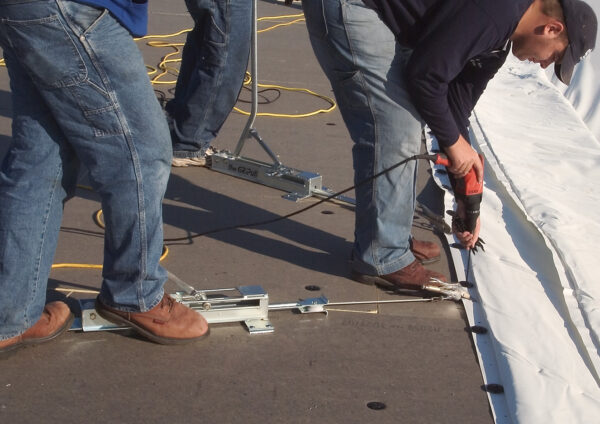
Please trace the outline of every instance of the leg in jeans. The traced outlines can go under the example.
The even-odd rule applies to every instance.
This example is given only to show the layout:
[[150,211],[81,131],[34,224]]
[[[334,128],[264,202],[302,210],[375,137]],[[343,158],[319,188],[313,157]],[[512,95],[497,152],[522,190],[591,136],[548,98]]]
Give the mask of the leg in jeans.
[[175,158],[187,158],[202,157],[211,142],[216,136],[236,102],[247,66],[251,38],[252,0],[186,0],[188,10],[195,22],[194,28],[188,35],[182,56],[182,61],[174,98],[165,106],[173,121],[174,127],[172,132],[173,154]]
[[0,200],[2,207],[0,218],[0,310],[2,326],[1,340],[22,332],[36,320],[44,303],[47,276],[52,262],[62,210],[62,202],[72,185],[76,166],[75,154],[89,170],[94,190],[100,194],[106,222],[103,281],[100,297],[104,303],[128,311],[147,311],[161,301],[166,273],[158,263],[162,248],[162,201],[170,169],[171,151],[167,126],[148,79],[140,52],[128,33],[107,11],[64,0],[0,5],[0,39],[10,74],[14,106],[13,145],[4,163],[0,177]]
[[5,48],[5,57],[9,72],[13,97],[13,119],[12,123],[13,143],[3,162],[0,174],[0,263],[0,340],[18,335],[36,323],[40,317],[45,304],[47,282],[57,242],[64,201],[68,192],[72,192],[75,187],[78,162],[64,135],[57,125],[51,113],[24,70],[16,62],[11,51]]
[[[304,0],[303,5],[310,38],[315,54],[331,83],[343,117],[354,143],[353,156],[355,184],[419,152],[422,129],[421,119],[411,102],[404,79],[404,68],[411,52],[399,46],[390,30],[382,22],[374,11],[366,7],[361,0]],[[416,260],[410,250],[409,241],[415,204],[416,162],[412,161],[373,181],[356,189],[356,208],[355,241],[353,249],[353,268],[360,273],[375,275],[389,274],[405,267]]]

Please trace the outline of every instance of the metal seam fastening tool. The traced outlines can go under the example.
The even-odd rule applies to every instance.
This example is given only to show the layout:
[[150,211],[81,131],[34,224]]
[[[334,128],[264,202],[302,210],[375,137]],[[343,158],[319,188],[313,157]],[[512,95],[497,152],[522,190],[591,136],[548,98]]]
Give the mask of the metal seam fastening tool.
[[[462,298],[468,298],[468,292],[458,284],[450,284],[432,289],[425,287],[425,289],[438,293],[443,296],[430,298],[359,301],[331,302],[324,296],[305,299],[294,302],[269,304],[269,298],[267,293],[260,285],[242,286],[235,288],[200,290],[194,288],[169,272],[169,278],[184,290],[170,294],[175,300],[202,314],[209,324],[218,323],[243,322],[251,334],[269,333],[274,331],[274,327],[268,318],[269,311],[295,310],[303,314],[310,313],[327,313],[327,307],[347,305],[385,304],[398,303],[433,302],[447,299],[458,300]],[[120,326],[102,318],[95,308],[95,299],[84,299],[79,301],[81,309],[81,317],[77,317],[70,330],[81,330],[85,332],[128,329],[128,327]]]

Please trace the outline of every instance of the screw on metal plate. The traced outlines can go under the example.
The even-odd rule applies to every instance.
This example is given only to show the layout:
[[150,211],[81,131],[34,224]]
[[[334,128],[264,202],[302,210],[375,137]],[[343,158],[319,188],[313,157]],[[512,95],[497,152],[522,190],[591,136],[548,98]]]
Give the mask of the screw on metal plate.
[[91,313],[90,316],[89,316],[91,320],[95,320],[97,317],[95,313]]

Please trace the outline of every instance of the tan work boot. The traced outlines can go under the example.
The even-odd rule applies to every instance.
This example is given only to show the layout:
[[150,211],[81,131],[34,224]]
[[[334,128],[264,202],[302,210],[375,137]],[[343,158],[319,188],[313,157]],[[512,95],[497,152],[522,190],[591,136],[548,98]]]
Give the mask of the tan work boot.
[[440,248],[437,244],[432,242],[422,241],[412,238],[410,240],[410,249],[413,254],[417,260],[419,260],[421,264],[429,264],[435,262],[439,260],[441,255]]
[[0,354],[12,351],[24,346],[42,343],[54,339],[65,331],[69,329],[73,321],[74,317],[67,304],[61,301],[56,301],[46,304],[39,320],[31,327],[22,334],[5,340],[0,341]]
[[385,286],[386,288],[397,289],[422,290],[424,286],[437,286],[436,279],[446,282],[446,277],[442,274],[428,270],[422,266],[417,259],[407,266],[399,270],[392,273],[379,276],[373,276],[352,271],[352,279],[365,284]]
[[205,338],[210,334],[208,324],[202,315],[182,304],[177,302],[166,293],[159,304],[149,311],[145,312],[130,312],[122,311],[106,306],[97,298],[95,307],[98,313],[104,318],[115,323],[130,326],[141,335],[159,344],[181,344],[200,340]]

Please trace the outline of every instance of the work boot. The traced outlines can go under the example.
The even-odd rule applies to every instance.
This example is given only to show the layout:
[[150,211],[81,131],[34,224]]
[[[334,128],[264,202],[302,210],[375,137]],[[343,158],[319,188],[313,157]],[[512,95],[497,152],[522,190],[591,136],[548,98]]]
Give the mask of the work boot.
[[352,279],[365,284],[382,286],[387,288],[394,289],[422,290],[424,286],[439,286],[440,284],[432,279],[438,279],[446,283],[446,277],[442,274],[425,269],[417,259],[407,266],[399,270],[389,274],[378,276],[367,275],[352,271]]
[[203,339],[209,335],[209,329],[208,324],[202,315],[177,301],[165,293],[160,303],[152,309],[146,312],[130,312],[122,311],[106,306],[97,298],[95,307],[98,313],[104,318],[115,323],[130,326],[141,335],[159,344],[182,344]]
[[0,341],[0,354],[10,352],[27,345],[39,344],[53,339],[69,329],[73,321],[74,317],[67,304],[61,301],[57,301],[46,304],[39,320],[31,327],[22,334],[5,340]]
[[429,264],[438,261],[440,258],[440,248],[437,244],[432,242],[422,241],[412,238],[410,240],[410,249],[413,254],[417,260],[419,260],[421,264]]

